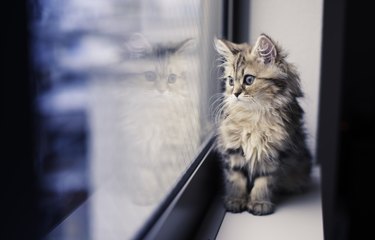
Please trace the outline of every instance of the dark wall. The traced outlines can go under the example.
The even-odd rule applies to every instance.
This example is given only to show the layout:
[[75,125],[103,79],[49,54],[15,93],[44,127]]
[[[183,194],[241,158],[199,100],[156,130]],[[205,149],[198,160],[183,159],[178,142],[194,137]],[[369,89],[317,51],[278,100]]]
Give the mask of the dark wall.
[[373,228],[370,224],[374,212],[372,205],[372,189],[374,189],[374,174],[375,146],[375,63],[374,59],[375,53],[375,49],[373,33],[370,34],[375,19],[373,8],[370,1],[358,0],[348,0],[346,10],[346,26],[343,71],[343,76],[340,125],[341,138],[340,136],[339,172],[338,199],[344,201],[340,204],[344,204],[350,218],[348,235],[350,239],[359,239],[358,236],[371,236],[373,233]]
[[28,46],[27,15],[26,1],[7,1],[2,4],[1,25],[1,69],[0,73],[1,91],[1,131],[0,135],[1,141],[1,185],[2,215],[2,230],[0,232],[1,239],[36,239],[36,230],[35,226],[36,221],[35,200],[35,186],[36,180],[33,169],[33,155],[31,97],[31,89],[28,78],[29,77]]
[[375,52],[374,39],[372,32],[374,17],[373,9],[370,1],[360,0],[324,0],[324,15],[321,87],[318,144],[318,157],[322,166],[323,188],[322,186],[324,215],[325,239],[344,239],[369,239],[373,233],[372,220],[374,213],[371,194],[374,188],[374,167],[372,163],[375,159],[375,81],[374,60]]

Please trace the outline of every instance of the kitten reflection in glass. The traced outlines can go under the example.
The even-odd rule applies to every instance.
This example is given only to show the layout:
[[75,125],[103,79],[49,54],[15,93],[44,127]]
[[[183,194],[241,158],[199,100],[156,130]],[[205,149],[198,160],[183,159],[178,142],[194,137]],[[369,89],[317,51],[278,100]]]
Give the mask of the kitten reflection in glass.
[[136,33],[126,42],[126,54],[132,58],[127,62],[128,72],[134,72],[134,74],[128,77],[119,90],[120,97],[123,102],[122,110],[121,128],[126,140],[124,160],[132,162],[133,169],[128,169],[127,176],[133,202],[139,205],[157,204],[177,182],[197,153],[200,137],[200,129],[198,112],[199,104],[197,85],[197,55],[194,50],[194,40],[189,38],[173,42],[151,43],[144,35]]
[[223,69],[223,78],[225,85],[221,103],[217,107],[215,112],[218,116],[218,121],[216,147],[221,156],[225,182],[225,188],[224,205],[229,212],[238,212],[247,211],[255,215],[266,215],[274,212],[276,199],[279,193],[299,192],[305,189],[309,183],[311,166],[311,155],[306,145],[303,121],[303,111],[299,104],[297,99],[303,96],[300,86],[300,79],[295,67],[286,61],[286,55],[279,45],[263,33],[253,46],[245,43],[241,44],[236,44],[226,40],[215,39],[215,47],[220,57],[220,65]]

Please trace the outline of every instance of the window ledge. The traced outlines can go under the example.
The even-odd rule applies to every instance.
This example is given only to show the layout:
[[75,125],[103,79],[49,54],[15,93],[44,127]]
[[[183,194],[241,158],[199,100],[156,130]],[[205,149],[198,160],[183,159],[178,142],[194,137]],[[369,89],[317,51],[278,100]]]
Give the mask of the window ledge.
[[294,196],[289,197],[277,205],[276,212],[273,214],[265,216],[254,216],[246,212],[239,214],[226,213],[216,240],[236,239],[237,240],[253,239],[262,240],[272,240],[276,239],[281,240],[285,239],[292,240],[316,240],[323,239],[323,224],[322,209],[320,187],[320,169],[317,167],[313,169],[313,180],[311,190],[302,195]]

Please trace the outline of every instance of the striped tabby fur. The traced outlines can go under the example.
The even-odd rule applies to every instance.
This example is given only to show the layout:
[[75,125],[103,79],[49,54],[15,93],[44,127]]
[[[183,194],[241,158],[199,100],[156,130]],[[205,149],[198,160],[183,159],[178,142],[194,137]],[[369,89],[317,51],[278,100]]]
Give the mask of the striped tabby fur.
[[220,56],[221,64],[225,86],[221,102],[218,107],[218,122],[216,147],[222,158],[223,168],[225,179],[225,193],[224,202],[227,210],[233,212],[248,211],[255,215],[263,215],[273,213],[275,206],[275,195],[280,192],[293,192],[300,191],[305,188],[309,181],[311,162],[311,156],[305,142],[305,136],[303,124],[303,111],[299,104],[297,99],[303,96],[300,86],[299,76],[294,66],[286,61],[286,55],[282,50],[270,37],[261,34],[253,47],[247,44],[237,44],[224,40],[215,39],[215,47]]

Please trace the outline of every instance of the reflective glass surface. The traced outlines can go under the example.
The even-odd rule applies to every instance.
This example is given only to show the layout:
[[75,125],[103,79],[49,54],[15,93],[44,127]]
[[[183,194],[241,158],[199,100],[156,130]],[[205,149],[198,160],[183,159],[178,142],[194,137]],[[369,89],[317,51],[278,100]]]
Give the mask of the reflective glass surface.
[[217,84],[212,77],[216,73],[213,49],[213,37],[221,33],[221,1],[125,0],[41,0],[32,2],[32,37],[33,81],[36,91],[35,111],[37,115],[37,167],[41,194],[40,209],[43,215],[42,230],[48,232],[47,239],[120,239],[128,239],[133,237],[176,185],[198,154],[204,142],[209,138],[212,127],[209,118],[210,96],[217,90]]

